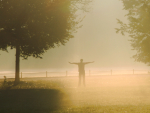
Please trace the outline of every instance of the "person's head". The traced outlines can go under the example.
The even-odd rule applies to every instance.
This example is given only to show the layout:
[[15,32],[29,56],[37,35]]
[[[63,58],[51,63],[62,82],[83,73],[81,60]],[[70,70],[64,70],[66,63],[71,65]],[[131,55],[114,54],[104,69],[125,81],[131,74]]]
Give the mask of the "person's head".
[[83,59],[80,59],[80,62],[83,62]]

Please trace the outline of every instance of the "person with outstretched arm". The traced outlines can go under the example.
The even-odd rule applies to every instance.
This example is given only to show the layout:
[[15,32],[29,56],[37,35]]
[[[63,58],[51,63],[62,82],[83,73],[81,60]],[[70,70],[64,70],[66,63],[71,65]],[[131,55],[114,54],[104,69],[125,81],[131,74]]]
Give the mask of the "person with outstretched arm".
[[82,60],[81,58],[79,63],[73,63],[69,62],[70,64],[74,64],[78,65],[79,77],[79,82],[78,86],[82,85],[81,84],[81,80],[83,77],[83,83],[85,87],[85,71],[84,67],[86,64],[93,63],[95,61],[91,62],[83,62],[83,58]]

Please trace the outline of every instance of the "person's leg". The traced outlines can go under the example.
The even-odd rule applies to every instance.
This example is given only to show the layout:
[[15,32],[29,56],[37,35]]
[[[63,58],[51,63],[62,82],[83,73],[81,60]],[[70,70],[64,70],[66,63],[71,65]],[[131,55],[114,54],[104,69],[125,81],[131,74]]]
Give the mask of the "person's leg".
[[83,84],[85,87],[85,71],[83,74]]
[[81,84],[81,74],[79,72],[79,81],[78,86],[82,85]]

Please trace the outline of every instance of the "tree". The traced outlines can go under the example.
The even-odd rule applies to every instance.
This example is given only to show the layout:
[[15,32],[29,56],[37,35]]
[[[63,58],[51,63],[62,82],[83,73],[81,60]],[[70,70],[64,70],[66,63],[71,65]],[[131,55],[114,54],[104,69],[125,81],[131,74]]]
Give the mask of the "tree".
[[76,12],[78,9],[85,10],[84,6],[88,4],[92,0],[1,0],[0,3],[0,49],[4,51],[8,51],[7,48],[9,47],[12,49],[16,49],[16,62],[15,81],[16,83],[20,81],[19,76],[20,61],[20,57],[22,57],[26,59],[30,56],[32,56],[36,58],[43,58],[40,56],[48,50],[48,49],[53,48],[60,45],[60,44],[64,45],[71,38],[73,38],[73,32],[75,32],[78,27],[78,24],[80,21],[76,19]]
[[149,65],[150,65],[150,50],[149,52],[150,44],[150,1],[148,0],[120,0],[122,1],[124,6],[124,10],[128,10],[128,14],[126,15],[128,18],[129,23],[127,24],[124,23],[118,19],[118,23],[122,26],[120,28],[116,28],[116,33],[121,32],[123,36],[125,32],[128,33],[131,38],[131,46],[134,47],[132,48],[138,52],[132,57],[136,60],[134,61],[136,61],[145,63]]

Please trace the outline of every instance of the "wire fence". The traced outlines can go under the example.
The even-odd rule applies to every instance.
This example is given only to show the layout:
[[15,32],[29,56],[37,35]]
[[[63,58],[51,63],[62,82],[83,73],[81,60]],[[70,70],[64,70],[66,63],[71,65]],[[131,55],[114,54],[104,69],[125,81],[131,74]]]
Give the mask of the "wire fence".
[[[85,72],[85,76],[93,76],[108,75],[127,75],[142,74],[140,75],[146,74],[150,74],[150,70],[136,70],[132,69],[134,70],[104,70],[106,71],[102,70],[96,70],[98,71],[94,70],[95,71],[89,70]],[[56,72],[52,72],[47,71],[43,72],[21,72],[20,74],[20,78],[38,77],[66,77],[77,76],[79,75],[77,71],[68,71]],[[3,73],[4,72],[0,72],[0,78],[4,78],[5,75],[8,78],[15,78],[15,73],[11,73],[7,72]]]

